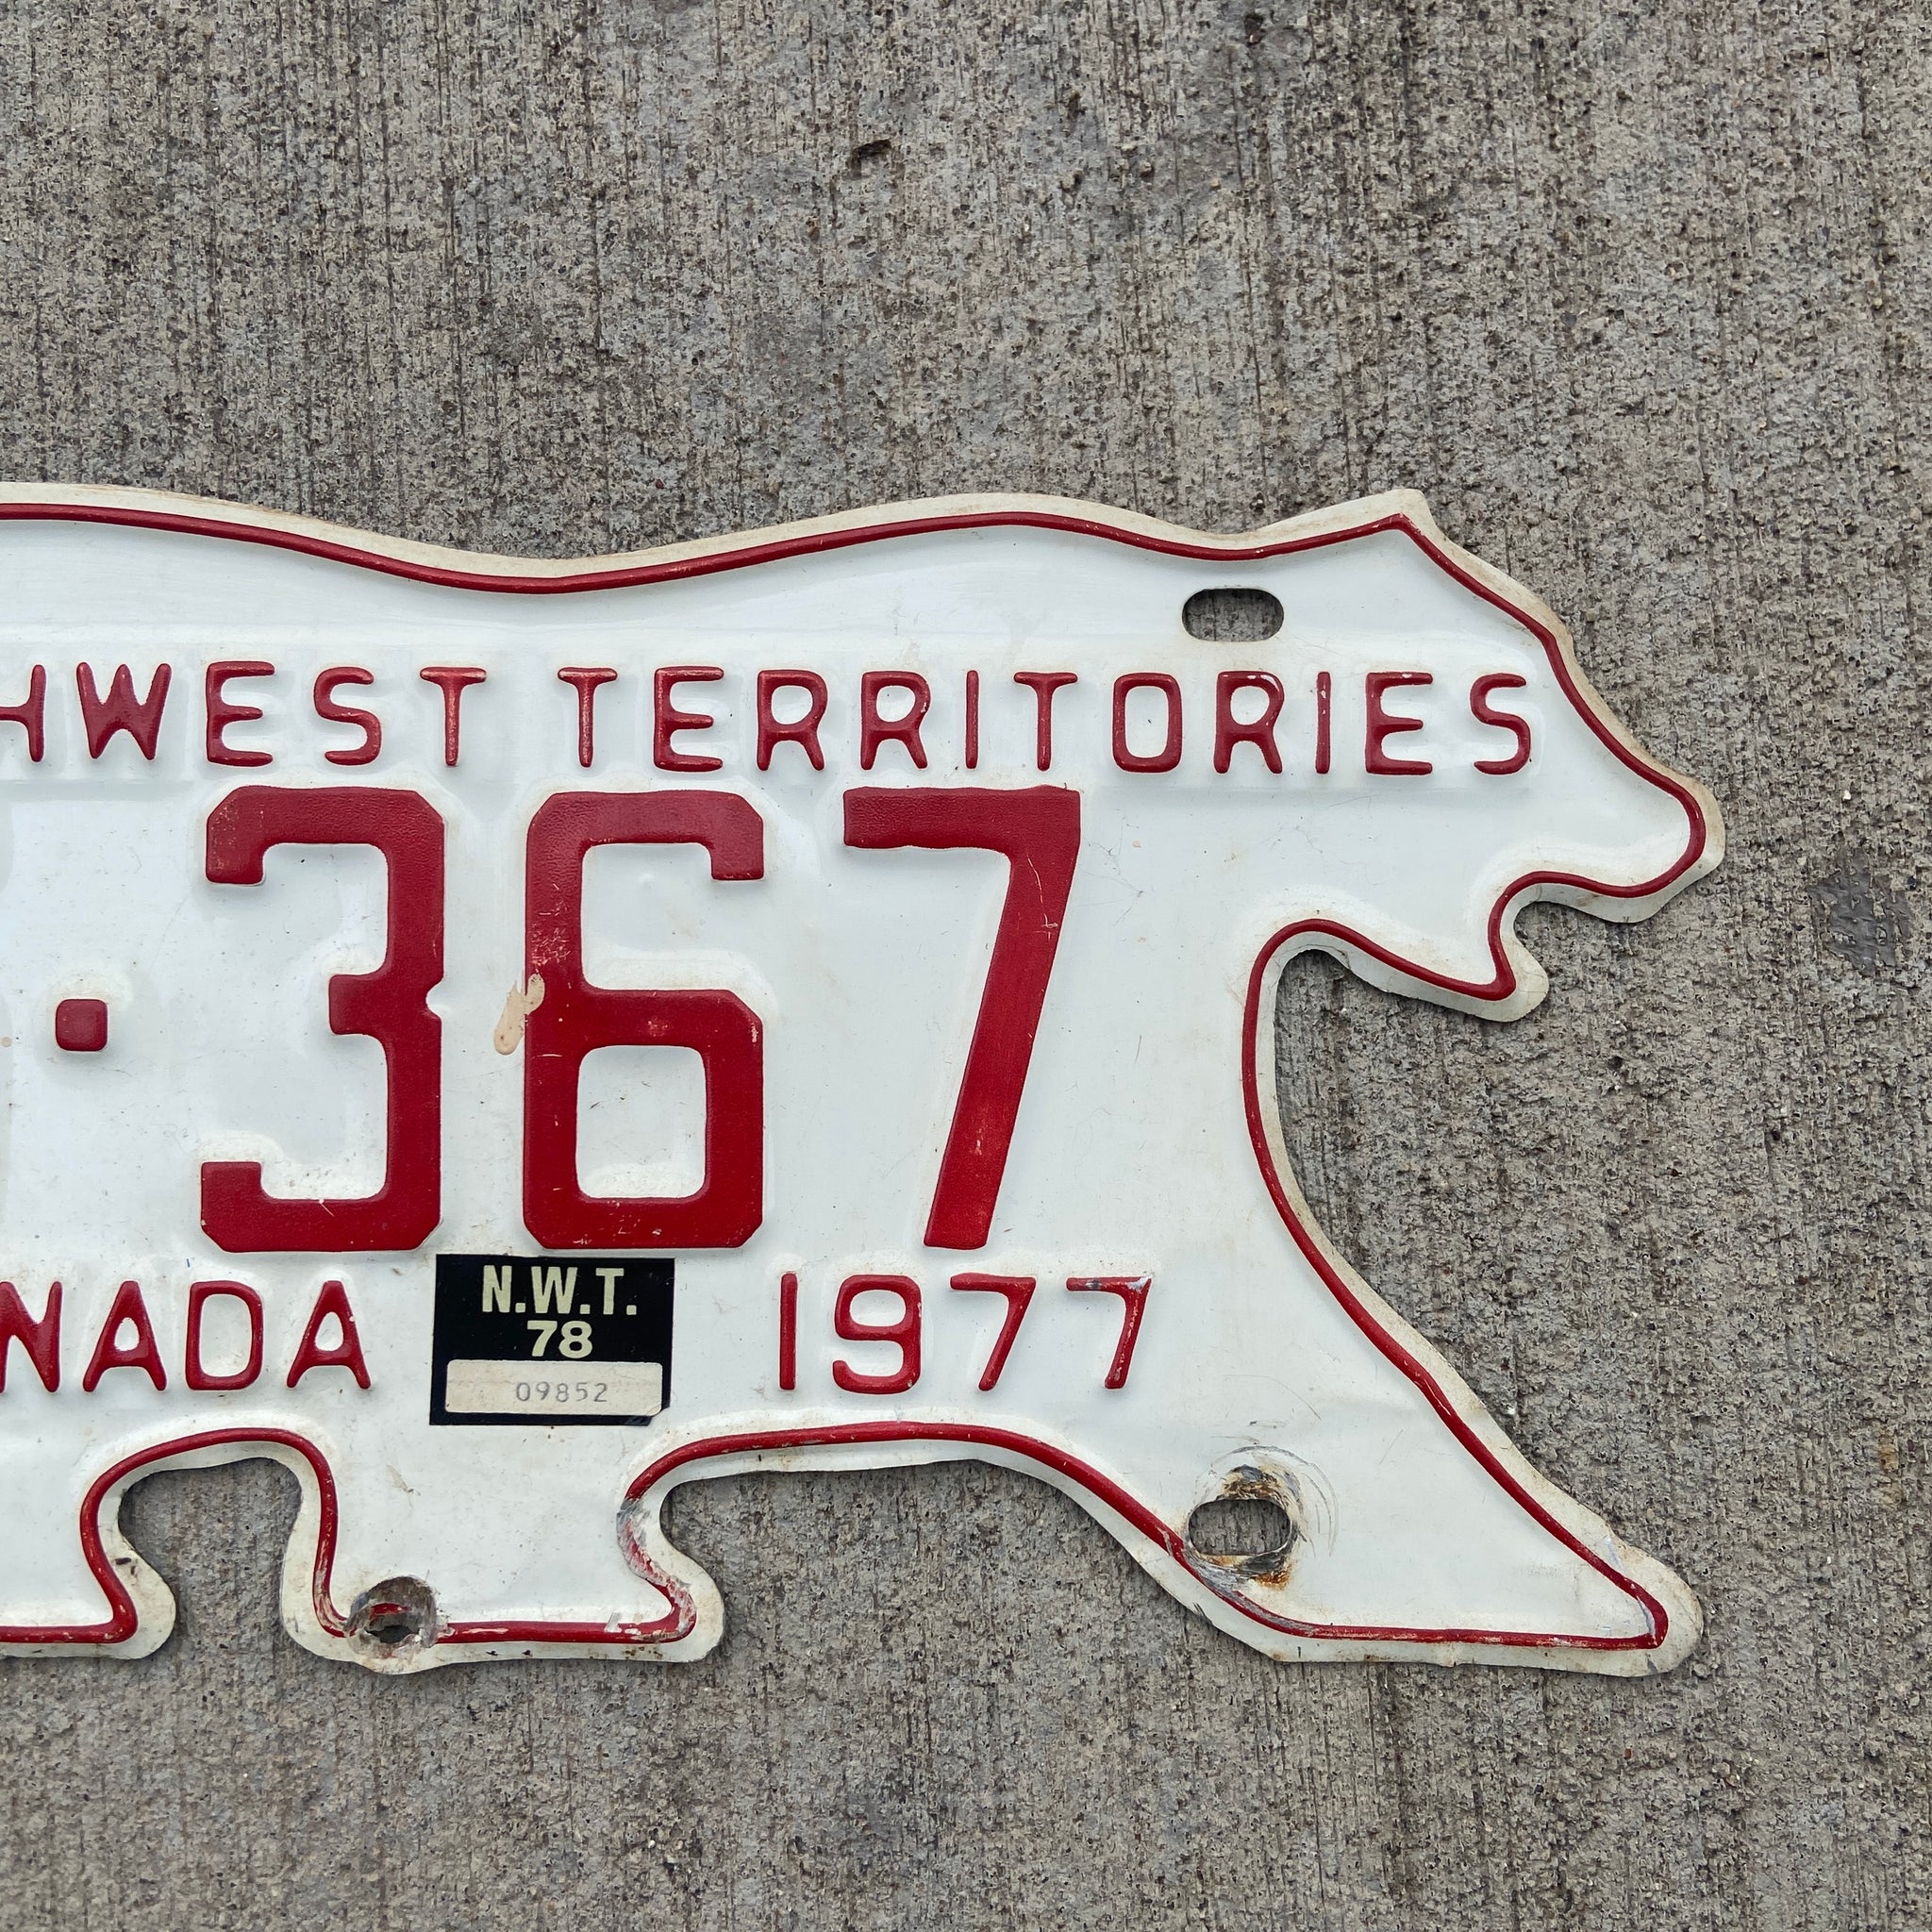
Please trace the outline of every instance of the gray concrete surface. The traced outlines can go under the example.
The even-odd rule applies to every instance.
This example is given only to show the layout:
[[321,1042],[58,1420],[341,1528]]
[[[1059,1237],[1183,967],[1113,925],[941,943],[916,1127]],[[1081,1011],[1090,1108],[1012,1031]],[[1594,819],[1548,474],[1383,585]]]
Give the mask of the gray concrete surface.
[[1553,997],[1508,1028],[1390,1001],[1313,964],[1293,974],[1280,1015],[1294,1146],[1315,1205],[1385,1293],[1437,1340],[1542,1467],[1689,1578],[1710,1618],[1697,1660],[1654,1684],[1491,1671],[1275,1667],[1191,1621],[1063,1500],[987,1470],[723,1482],[679,1499],[678,1529],[727,1591],[730,1635],[699,1667],[497,1666],[392,1683],[313,1661],[278,1635],[273,1574],[293,1498],[267,1467],[147,1484],[132,1510],[137,1540],[184,1591],[181,1633],[145,1664],[0,1663],[0,1924],[8,1927],[1890,1927],[1932,1924],[1926,1650],[1932,1629],[1927,1168],[1927,216],[1932,19],[1922,5],[1362,0],[11,0],[0,20],[0,472],[211,491],[452,543],[575,553],[958,488],[1058,490],[1226,528],[1400,483],[1571,617],[1593,676],[1653,747],[1718,790],[1734,833],[1726,868],[1645,927],[1534,915]]

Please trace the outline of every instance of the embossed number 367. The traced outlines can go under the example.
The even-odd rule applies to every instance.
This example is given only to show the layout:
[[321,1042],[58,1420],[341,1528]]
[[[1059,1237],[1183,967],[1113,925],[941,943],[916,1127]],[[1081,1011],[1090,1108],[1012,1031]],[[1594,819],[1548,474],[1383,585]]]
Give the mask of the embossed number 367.
[[[525,973],[541,974],[544,992],[525,1031],[524,1218],[532,1237],[548,1248],[729,1248],[745,1242],[763,1221],[763,1039],[760,1019],[727,990],[613,990],[590,983],[582,971],[583,860],[593,846],[632,843],[699,844],[717,880],[757,880],[764,875],[764,824],[750,802],[731,792],[698,791],[556,793],[536,811],[526,838]],[[444,822],[421,794],[393,789],[249,787],[231,792],[208,815],[206,874],[215,884],[258,885],[267,850],[275,844],[371,845],[383,855],[388,873],[387,953],[375,973],[334,975],[327,987],[331,1030],[375,1039],[387,1062],[387,1157],[381,1190],[361,1199],[303,1199],[268,1195],[258,1162],[209,1161],[201,1170],[202,1223],[209,1238],[225,1252],[402,1251],[423,1243],[441,1220],[441,1022],[427,1003],[443,972]],[[974,1250],[987,1241],[1079,849],[1080,797],[1065,788],[858,788],[844,793],[844,842],[857,848],[991,849],[1009,861],[1006,899],[924,1235],[929,1247]],[[577,1174],[577,1091],[582,1060],[596,1048],[618,1045],[683,1047],[700,1054],[707,1086],[703,1183],[685,1197],[602,1197],[584,1193]]]

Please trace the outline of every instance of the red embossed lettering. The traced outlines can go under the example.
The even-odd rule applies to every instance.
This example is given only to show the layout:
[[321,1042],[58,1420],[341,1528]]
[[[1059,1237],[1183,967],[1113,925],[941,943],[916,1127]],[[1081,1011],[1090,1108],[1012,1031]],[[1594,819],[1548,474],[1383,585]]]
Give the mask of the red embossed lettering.
[[[150,1320],[137,1281],[123,1281],[105,1321],[82,1381],[83,1391],[92,1393],[105,1374],[115,1368],[136,1368],[147,1374],[156,1391],[166,1390],[167,1378]],[[121,1329],[129,1324],[134,1330],[134,1340],[124,1346],[119,1339]]]
[[[832,1363],[833,1381],[841,1390],[856,1393],[891,1394],[906,1392],[919,1381],[922,1366],[922,1307],[920,1287],[908,1277],[886,1274],[865,1274],[851,1276],[841,1285],[835,1301],[834,1329],[841,1340],[895,1344],[901,1350],[898,1369],[883,1374],[858,1372],[841,1358]],[[894,1321],[881,1323],[861,1321],[853,1309],[859,1295],[871,1292],[891,1293],[899,1299],[902,1312]]]
[[[237,1281],[216,1280],[193,1282],[189,1291],[184,1354],[184,1380],[190,1389],[197,1391],[230,1391],[250,1387],[258,1376],[262,1366],[264,1324],[261,1297],[249,1286]],[[215,1374],[205,1367],[202,1351],[202,1335],[205,1306],[209,1300],[217,1297],[233,1300],[242,1305],[249,1325],[249,1352],[242,1370],[225,1374]]]
[[[524,1213],[530,1234],[549,1247],[736,1247],[750,1238],[763,1216],[763,1047],[759,1018],[727,990],[610,990],[586,981],[581,954],[583,862],[591,847],[622,843],[693,843],[708,849],[713,879],[746,880],[763,877],[763,823],[748,801],[725,791],[670,791],[648,793],[558,793],[546,800],[531,821],[526,848],[526,974],[541,974],[544,992],[525,1026]],[[595,1048],[619,1044],[684,1047],[700,1053],[706,1081],[705,1177],[698,1191],[686,1197],[593,1197],[583,1192],[577,1175],[577,1092],[582,1060]]]
[[1052,718],[1054,698],[1058,691],[1078,681],[1076,674],[1066,672],[1034,673],[1022,672],[1014,674],[1014,682],[1031,688],[1036,699],[1036,765],[1042,773],[1051,767],[1053,749]]
[[20,725],[25,734],[29,758],[32,762],[42,762],[44,752],[44,713],[46,684],[45,666],[35,664],[30,672],[28,695],[23,703],[9,707],[0,707],[0,721]]
[[580,765],[587,769],[591,765],[594,755],[594,706],[596,691],[603,685],[615,680],[619,674],[609,667],[563,667],[557,672],[558,679],[575,687],[577,694],[577,755]]
[[0,1282],[0,1393],[5,1391],[7,1366],[13,1342],[18,1341],[47,1391],[58,1391],[60,1379],[58,1349],[62,1290],[60,1282],[51,1283],[40,1320],[30,1320],[20,1293],[11,1282]]
[[324,670],[316,677],[313,689],[313,704],[319,717],[325,721],[354,725],[363,732],[363,742],[358,746],[325,751],[325,760],[341,766],[360,766],[373,762],[381,753],[382,726],[375,714],[360,708],[336,703],[333,693],[341,685],[373,686],[374,675],[359,667],[341,666]]
[[982,1391],[990,1391],[997,1385],[1037,1286],[1035,1278],[972,1274],[954,1274],[949,1285],[954,1291],[993,1293],[1004,1296],[1007,1306],[1001,1326],[977,1384]]
[[125,731],[147,760],[153,761],[173,671],[163,663],[152,673],[146,698],[136,699],[130,667],[117,664],[106,698],[98,692],[91,667],[83,661],[75,666],[76,690],[91,758],[98,759],[114,734]]
[[[360,1344],[355,1317],[341,1281],[333,1279],[324,1282],[287,1374],[287,1386],[292,1390],[313,1369],[334,1366],[346,1368],[363,1391],[371,1387],[371,1378]],[[338,1341],[325,1347],[321,1341],[322,1326],[332,1317],[337,1324]]]
[[659,770],[691,773],[719,770],[723,760],[715,755],[682,751],[674,746],[674,737],[680,732],[708,730],[716,723],[712,714],[678,708],[675,702],[676,686],[681,683],[715,681],[724,678],[723,669],[714,666],[684,665],[660,667],[654,673],[654,762]]
[[434,666],[422,669],[418,674],[422,680],[439,687],[442,696],[444,763],[453,768],[458,761],[460,747],[460,709],[462,693],[466,688],[487,681],[487,672],[477,667]]
[[387,1061],[387,1150],[384,1186],[364,1199],[291,1199],[264,1193],[258,1162],[208,1162],[202,1167],[202,1224],[225,1252],[332,1252],[411,1249],[432,1233],[441,1213],[441,1022],[426,1001],[442,975],[444,828],[441,816],[417,793],[396,790],[331,788],[301,790],[251,786],[233,791],[211,810],[207,828],[207,877],[219,884],[259,885],[265,853],[276,844],[368,844],[383,853],[388,871],[387,949],[382,965],[370,974],[335,974],[327,985],[331,1031],[376,1039]]
[[981,1248],[988,1239],[1080,846],[1080,799],[1076,791],[1036,787],[1010,791],[988,789],[856,789],[844,797],[844,842],[859,848],[987,849],[1008,859],[1008,884],[979,1011],[924,1237],[928,1246],[959,1249]]
[[1530,758],[1532,746],[1530,726],[1520,715],[1495,709],[1489,701],[1494,691],[1526,688],[1527,679],[1514,674],[1493,674],[1477,678],[1472,688],[1470,702],[1473,715],[1482,723],[1512,732],[1516,742],[1514,752],[1499,758],[1475,760],[1474,770],[1488,774],[1506,775],[1524,770]]
[[[824,677],[808,670],[768,670],[759,672],[757,681],[758,731],[757,762],[758,770],[768,770],[774,749],[781,742],[796,743],[804,750],[814,769],[822,771],[825,766],[818,733],[829,697]],[[808,699],[806,710],[794,720],[780,720],[775,714],[774,701],[778,691],[788,690],[804,691]]]
[[[1233,748],[1239,743],[1251,743],[1258,749],[1271,772],[1279,774],[1283,768],[1274,731],[1284,703],[1284,690],[1278,677],[1269,672],[1220,672],[1216,684],[1216,721],[1213,763],[1217,774],[1229,771]],[[1235,719],[1233,705],[1237,691],[1257,691],[1264,694],[1264,707],[1257,718],[1244,722]]]
[[1385,749],[1386,740],[1391,735],[1423,729],[1423,720],[1388,714],[1383,700],[1387,691],[1407,687],[1425,687],[1433,684],[1432,675],[1419,672],[1370,672],[1365,679],[1366,731],[1365,740],[1365,770],[1372,774],[1427,774],[1434,769],[1428,760],[1391,757]]
[[[1112,753],[1116,765],[1122,770],[1139,773],[1167,772],[1175,768],[1181,759],[1183,745],[1183,706],[1178,681],[1167,674],[1139,674],[1121,676],[1114,685],[1112,721]],[[1127,702],[1133,691],[1143,689],[1161,691],[1165,700],[1167,714],[1166,736],[1159,751],[1150,754],[1136,754],[1130,748],[1127,731]]]
[[273,761],[267,751],[232,748],[225,743],[225,731],[229,724],[258,720],[263,714],[259,708],[230,702],[225,693],[227,681],[239,678],[259,678],[274,675],[275,667],[263,659],[210,662],[205,673],[205,756],[211,764],[240,767],[263,767]]
[[[927,760],[919,731],[931,703],[928,681],[918,674],[867,672],[861,677],[860,731],[860,762],[862,769],[871,770],[881,745],[891,741],[904,745],[916,768],[925,769]],[[880,695],[889,689],[908,692],[911,702],[904,716],[887,720],[877,708]]]
[[108,1013],[106,1002],[98,998],[74,997],[60,1000],[56,1006],[54,1033],[57,1046],[67,1052],[91,1053],[103,1051],[108,1041]]
[[1120,1296],[1123,1303],[1123,1320],[1117,1344],[1103,1385],[1109,1390],[1119,1390],[1126,1382],[1142,1321],[1152,1277],[1143,1275],[1128,1277],[1070,1277],[1065,1286],[1074,1292],[1105,1292]]
[[778,1344],[779,1361],[778,1385],[781,1391],[791,1391],[796,1389],[796,1342],[798,1283],[796,1273],[788,1271],[781,1275],[780,1287]]

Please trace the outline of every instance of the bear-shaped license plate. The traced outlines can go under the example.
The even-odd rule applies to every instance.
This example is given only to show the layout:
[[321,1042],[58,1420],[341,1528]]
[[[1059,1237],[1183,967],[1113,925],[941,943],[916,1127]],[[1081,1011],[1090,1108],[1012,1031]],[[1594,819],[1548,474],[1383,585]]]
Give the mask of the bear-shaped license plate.
[[[670,1489],[721,1472],[990,1459],[1062,1488],[1185,1605],[1275,1657],[1511,1661],[1639,1674],[1670,1666],[1694,1642],[1699,1609],[1681,1582],[1533,1471],[1442,1357],[1358,1277],[1311,1222],[1287,1165],[1275,1091],[1274,988],[1285,960],[1319,947],[1376,985],[1507,1021],[1545,991],[1513,922],[1537,898],[1636,920],[1718,862],[1722,827],[1707,792],[1649,758],[1591,692],[1549,609],[1439,534],[1420,498],[1400,492],[1231,538],[1052,498],[949,498],[585,563],[473,557],[226,506],[133,491],[22,487],[0,491],[0,1646],[134,1657],[166,1639],[173,1600],[117,1528],[125,1486],[155,1470],[268,1455],[302,1484],[283,1611],[308,1649],[391,1671],[519,1655],[688,1659],[719,1639],[718,1592],[659,1528]],[[1196,1510],[1224,1496],[1275,1504],[1278,1547],[1233,1556],[1189,1540]],[[1202,591],[1240,592],[1269,616],[1236,641],[1192,635],[1183,614]]]

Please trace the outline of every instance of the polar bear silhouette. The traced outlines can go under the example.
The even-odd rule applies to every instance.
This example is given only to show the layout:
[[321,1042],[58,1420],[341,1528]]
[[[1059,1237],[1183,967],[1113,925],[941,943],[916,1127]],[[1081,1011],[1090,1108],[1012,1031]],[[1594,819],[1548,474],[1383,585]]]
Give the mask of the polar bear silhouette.
[[[1268,1024],[1285,962],[1318,948],[1379,987],[1507,1021],[1547,990],[1514,922],[1537,899],[1638,920],[1719,862],[1723,827],[1709,795],[1642,753],[1585,681],[1558,620],[1525,590],[1448,542],[1407,491],[1223,539],[1053,498],[952,498],[586,564],[475,558],[148,493],[19,488],[0,507],[10,597],[0,678],[43,697],[7,765],[0,989],[16,1037],[0,1210],[0,1347],[11,1366],[0,1400],[0,1643],[138,1657],[166,1639],[172,1600],[115,1527],[124,1488],[152,1469],[269,1454],[295,1470],[305,1496],[285,1574],[284,1619],[309,1649],[391,1671],[538,1652],[677,1660],[718,1641],[718,1592],[660,1528],[669,1490],[725,1471],[990,1459],[1061,1487],[1181,1601],[1270,1656],[1527,1663],[1631,1673],[1668,1669],[1694,1643],[1700,1614],[1685,1586],[1533,1471],[1446,1361],[1356,1274],[1313,1224],[1285,1157]],[[604,1427],[451,1410],[437,1327],[439,1256],[557,1267],[649,1253],[675,1271],[661,1408]],[[203,695],[115,741],[57,708],[64,650]],[[1294,1529],[1285,1550],[1233,1559],[1189,1542],[1192,1512],[1224,1495],[1275,1501]],[[234,1239],[208,1174],[322,1206],[307,1246]],[[1268,591],[1284,614],[1272,639],[1208,644],[1182,625],[1188,597],[1223,585]],[[425,987],[408,1061],[339,988],[394,974],[408,932]],[[375,1226],[414,1173],[428,1234],[392,1247],[327,1245],[327,1225]],[[222,827],[313,812],[322,832],[218,862]],[[85,996],[109,1015],[99,1053],[61,1048],[48,1009]],[[483,1312],[522,1331],[509,1274],[491,1273]],[[408,860],[353,833],[380,821],[414,826]],[[201,1327],[219,1306],[230,1337],[217,1374]]]

